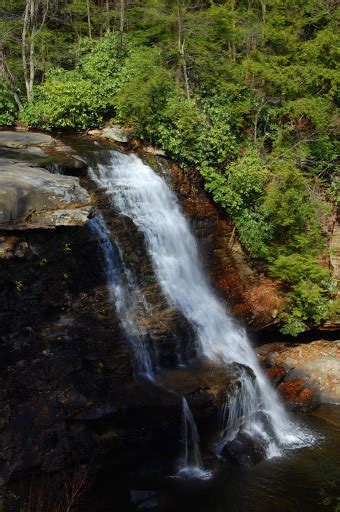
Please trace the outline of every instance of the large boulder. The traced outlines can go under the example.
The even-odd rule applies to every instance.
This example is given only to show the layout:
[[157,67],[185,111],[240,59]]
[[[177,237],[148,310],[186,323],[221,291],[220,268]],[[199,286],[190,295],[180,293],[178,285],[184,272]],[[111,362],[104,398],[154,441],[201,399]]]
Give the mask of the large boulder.
[[117,125],[112,126],[101,129],[94,129],[89,131],[88,134],[92,136],[111,140],[115,142],[123,143],[127,143],[129,139],[127,130]]
[[234,439],[230,441],[223,447],[222,454],[223,457],[228,458],[243,466],[250,466],[258,463],[266,457],[266,448],[263,442],[263,439],[251,437],[250,435],[244,432],[240,432]]
[[208,361],[201,361],[188,367],[164,370],[161,374],[160,378],[165,387],[186,398],[196,419],[210,417],[213,415],[219,416],[222,407],[226,399],[226,394],[227,390],[232,390],[238,385],[239,379],[238,365],[219,366]]
[[291,407],[305,410],[316,406],[319,397],[322,402],[340,403],[340,341],[333,341],[319,340],[311,343],[304,344],[270,343],[257,348],[257,355],[267,369],[268,375],[274,381],[287,404],[291,404]]
[[42,168],[32,167],[28,164],[5,158],[0,158],[0,229],[4,230],[37,228],[38,227],[49,228],[57,226],[76,226],[83,225],[87,220],[91,207],[89,194],[79,183],[77,178],[69,176],[55,175]]

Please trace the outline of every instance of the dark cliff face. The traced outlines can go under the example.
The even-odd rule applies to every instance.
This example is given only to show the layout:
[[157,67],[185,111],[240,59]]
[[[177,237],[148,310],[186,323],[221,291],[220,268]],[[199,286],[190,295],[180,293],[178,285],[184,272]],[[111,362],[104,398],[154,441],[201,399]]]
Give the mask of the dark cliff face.
[[[215,429],[224,389],[231,384],[224,370],[194,368],[190,380],[183,374],[172,373],[170,391],[161,386],[135,378],[129,342],[121,328],[114,306],[109,299],[105,277],[100,264],[100,242],[88,225],[81,227],[0,232],[2,255],[0,270],[0,298],[2,306],[0,313],[0,406],[3,413],[0,424],[0,473],[3,481],[35,472],[58,471],[79,462],[116,465],[132,463],[137,468],[153,455],[169,455],[167,472],[172,470],[180,449],[182,400],[179,392],[186,395],[195,416],[209,427]],[[178,356],[185,360],[194,357],[194,336],[191,328],[180,313],[168,305],[161,293],[146,253],[143,238],[129,219],[118,217],[88,178],[82,178],[83,183],[100,209],[114,237],[119,243],[125,264],[130,268],[153,313],[138,320],[157,350],[161,367],[174,368],[178,363]],[[169,373],[164,373],[164,383],[169,379]]]
[[3,261],[0,267],[1,319],[0,323],[1,347],[1,406],[3,411],[1,443],[2,473],[30,470],[35,467],[55,468],[77,452],[79,457],[92,441],[90,431],[82,422],[82,413],[90,420],[108,417],[115,412],[116,402],[115,396],[116,386],[109,385],[108,381],[117,380],[118,387],[123,378],[132,375],[131,361],[116,318],[111,312],[111,306],[108,302],[104,283],[96,258],[96,243],[91,238],[86,227],[77,229],[59,229],[47,233],[43,231],[21,234],[12,237],[13,247],[25,245],[25,254]]
[[[2,307],[0,313],[0,353],[1,364],[0,405],[2,412],[0,427],[0,471],[2,483],[12,477],[24,476],[34,471],[57,471],[80,462],[118,465],[131,456],[136,467],[148,456],[171,452],[171,462],[175,461],[180,439],[181,397],[152,384],[134,378],[129,345],[122,332],[114,308],[108,298],[106,286],[98,260],[98,242],[86,226],[82,228],[62,228],[51,231],[38,231],[11,234],[11,237],[1,234],[11,246],[13,256],[2,261],[0,267],[0,293]],[[159,329],[159,342],[165,342],[167,326]]]

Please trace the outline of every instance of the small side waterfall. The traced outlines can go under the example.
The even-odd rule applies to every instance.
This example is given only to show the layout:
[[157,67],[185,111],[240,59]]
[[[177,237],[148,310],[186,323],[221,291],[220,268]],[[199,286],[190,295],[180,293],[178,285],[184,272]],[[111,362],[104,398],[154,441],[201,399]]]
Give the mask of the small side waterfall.
[[261,400],[261,394],[257,382],[253,382],[247,374],[245,369],[239,369],[239,386],[234,389],[232,394],[227,396],[221,412],[220,430],[219,439],[214,448],[216,455],[220,456],[223,449],[227,444],[235,439],[240,432],[251,437],[256,437],[260,443],[266,450],[268,458],[281,454],[275,443],[275,438],[271,438],[263,426],[263,422],[259,418],[259,414],[262,405]]
[[182,415],[182,437],[183,453],[180,462],[179,468],[176,476],[183,478],[194,478],[207,479],[211,477],[211,473],[203,468],[199,442],[199,437],[196,424],[187,401],[183,396],[182,402],[183,406]]
[[[196,348],[199,355],[219,364],[229,365],[235,362],[251,369],[253,379],[245,371],[240,377],[240,388],[228,406],[229,414],[228,420],[222,427],[220,442],[224,445],[234,438],[241,432],[245,432],[251,437],[264,440],[267,447],[267,457],[279,453],[279,447],[290,446],[298,446],[306,444],[305,433],[290,421],[276,393],[264,376],[244,330],[235,325],[231,316],[211,288],[201,267],[196,243],[188,224],[180,209],[176,198],[163,179],[133,154],[127,155],[112,150],[110,163],[105,165],[98,164],[98,169],[90,171],[91,177],[106,193],[114,209],[122,215],[130,218],[144,235],[147,248],[157,278],[162,290],[170,305],[179,309],[193,327],[196,335]],[[185,408],[189,424],[188,409]]]
[[99,242],[102,267],[104,271],[109,294],[112,303],[115,307],[122,326],[132,350],[135,369],[136,374],[152,380],[153,378],[153,368],[152,359],[145,336],[137,322],[137,311],[141,309],[145,315],[148,310],[148,305],[143,295],[139,289],[130,271],[124,264],[120,249],[116,241],[113,245],[110,239],[108,229],[102,216],[98,215],[97,218],[92,219],[89,224],[90,228],[95,234]]

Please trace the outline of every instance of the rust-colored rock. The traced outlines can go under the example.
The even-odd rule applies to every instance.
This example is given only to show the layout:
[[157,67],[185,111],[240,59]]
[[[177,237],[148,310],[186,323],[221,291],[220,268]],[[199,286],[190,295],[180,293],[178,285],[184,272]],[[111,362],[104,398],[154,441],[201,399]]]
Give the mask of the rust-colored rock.
[[269,367],[270,371],[275,373],[274,369],[278,367],[282,368],[287,374],[286,380],[297,379],[301,380],[309,387],[316,389],[319,394],[322,402],[340,403],[340,342],[336,341],[319,340],[311,343],[303,344],[273,343],[258,347],[256,351],[259,358],[265,367]]
[[305,382],[301,379],[295,378],[281,383],[278,387],[278,389],[285,403],[289,409],[294,410],[299,410],[305,412],[317,408],[320,404],[320,400],[318,394],[316,390],[312,388],[307,386]]
[[274,366],[266,369],[266,374],[268,378],[274,385],[278,385],[284,378],[286,376],[286,372],[283,367],[278,366]]

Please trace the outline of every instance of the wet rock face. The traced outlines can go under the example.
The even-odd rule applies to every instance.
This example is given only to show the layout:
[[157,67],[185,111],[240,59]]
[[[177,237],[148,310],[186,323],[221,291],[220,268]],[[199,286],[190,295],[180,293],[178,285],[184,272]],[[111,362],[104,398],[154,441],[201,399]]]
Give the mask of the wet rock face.
[[59,228],[48,232],[48,244],[46,240],[46,231],[40,230],[16,232],[11,242],[5,232],[0,232],[0,240],[7,239],[7,249],[12,251],[12,256],[2,260],[0,267],[0,405],[2,413],[0,421],[0,473],[3,479],[34,470],[57,470],[77,460],[102,460],[109,456],[119,463],[120,453],[132,446],[136,457],[142,456],[138,447],[143,439],[143,450],[159,450],[166,449],[153,441],[167,437],[168,445],[177,447],[180,436],[181,401],[179,397],[155,386],[134,379],[130,350],[122,332],[114,308],[108,298],[105,280],[98,262],[98,243],[85,225],[81,228]]
[[227,443],[223,449],[222,453],[223,457],[230,459],[239,464],[243,466],[250,466],[258,463],[265,458],[265,447],[262,440],[251,437],[245,433],[241,432],[231,441]]
[[208,361],[199,361],[187,368],[178,368],[161,371],[160,378],[163,384],[168,388],[185,397],[195,418],[199,421],[205,418],[210,418],[214,416],[217,420],[226,397],[227,391],[234,388],[237,384],[239,375],[236,368],[231,365],[229,367],[219,366]]
[[155,353],[156,365],[167,368],[172,368],[181,363],[187,363],[195,354],[195,335],[190,324],[179,310],[168,303],[159,285],[148,253],[143,235],[129,218],[118,214],[113,208],[104,194],[99,190],[93,190],[92,194],[109,228],[112,242],[118,243],[125,266],[132,274],[136,285],[147,303],[147,308],[134,308],[131,319],[138,325],[139,331],[145,335],[150,352]]
[[294,410],[306,410],[314,408],[322,402],[340,403],[340,342],[320,340],[306,344],[272,343],[258,347],[256,351],[259,358],[265,367],[268,376],[274,384],[278,385],[278,389],[287,405]]
[[80,186],[78,178],[67,176],[53,175],[43,168],[32,167],[28,164],[7,159],[0,159],[0,229],[4,230],[40,228],[48,228],[58,226],[80,226],[85,223],[91,210],[89,193]]

